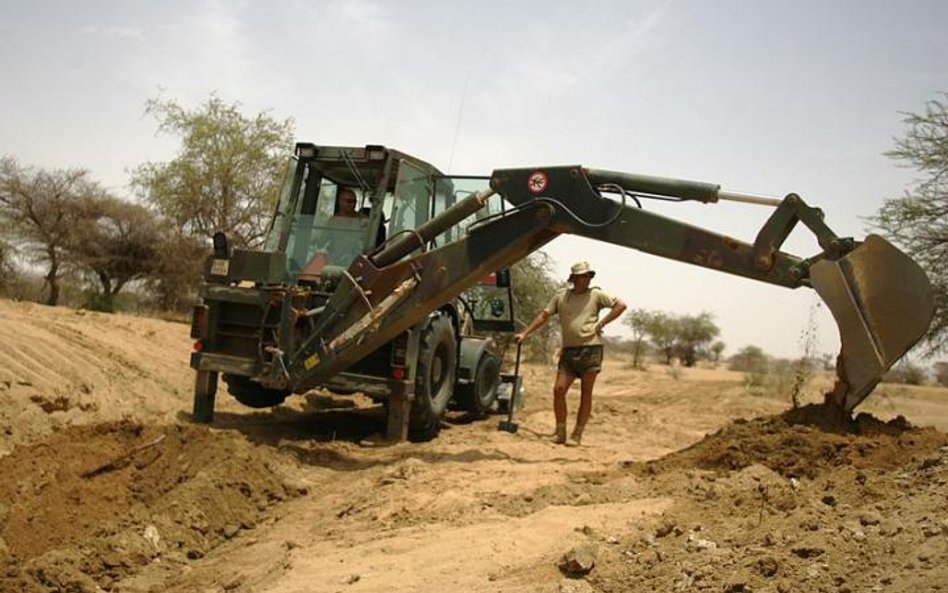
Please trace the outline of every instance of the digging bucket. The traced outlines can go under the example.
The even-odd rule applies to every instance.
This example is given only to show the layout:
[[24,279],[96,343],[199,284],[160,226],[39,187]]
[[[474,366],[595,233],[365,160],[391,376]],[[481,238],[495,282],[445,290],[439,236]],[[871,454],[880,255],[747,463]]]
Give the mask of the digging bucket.
[[809,272],[812,286],[826,303],[837,323],[840,333],[841,349],[837,362],[837,384],[828,399],[845,410],[850,411],[866,398],[888,369],[922,337],[930,325],[934,309],[931,285],[925,273],[917,263],[879,235],[868,235],[865,241],[847,255],[837,260],[822,260],[812,265]]

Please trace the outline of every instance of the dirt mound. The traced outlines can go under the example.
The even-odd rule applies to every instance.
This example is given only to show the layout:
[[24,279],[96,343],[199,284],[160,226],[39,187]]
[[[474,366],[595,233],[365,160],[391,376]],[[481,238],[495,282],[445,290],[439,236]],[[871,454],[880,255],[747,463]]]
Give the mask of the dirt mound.
[[645,474],[685,468],[719,471],[739,470],[759,463],[787,478],[814,477],[827,469],[845,466],[891,469],[922,449],[936,449],[946,441],[946,435],[933,429],[914,429],[901,415],[885,423],[867,414],[861,414],[854,420],[840,418],[832,409],[822,405],[809,405],[777,415],[736,421],[687,448],[654,461],[641,464],[640,469]]
[[626,465],[645,481],[639,495],[676,496],[676,505],[660,518],[640,526],[636,535],[611,541],[590,581],[600,591],[659,590],[766,591],[936,591],[948,586],[948,499],[948,435],[929,428],[913,428],[901,418],[885,423],[865,414],[852,421],[827,421],[825,408],[814,406],[780,415],[735,422],[686,449],[646,463]]
[[272,505],[305,492],[305,486],[290,480],[279,459],[235,435],[193,426],[147,426],[131,422],[68,427],[41,443],[20,448],[0,460],[0,475],[12,477],[0,483],[0,538],[0,589],[7,591],[61,590],[94,592],[158,560],[166,565],[202,557],[209,550],[243,530],[252,529]]
[[42,439],[64,426],[134,418],[146,421],[173,422],[188,400],[194,378],[187,365],[190,346],[186,324],[125,315],[114,315],[0,299],[0,456],[16,447]]
[[[383,426],[381,413],[369,400],[312,392],[269,411],[243,408],[221,389],[211,428],[189,423],[194,375],[188,367],[188,325],[127,316],[87,313],[0,300],[0,559],[0,592],[196,592],[265,593],[288,591],[550,593],[566,591],[826,591],[936,591],[948,582],[948,437],[926,425],[948,430],[948,389],[883,386],[859,408],[873,413],[848,422],[814,405],[783,413],[790,400],[777,393],[749,393],[743,375],[722,369],[631,370],[627,361],[607,358],[582,448],[551,445],[554,368],[524,363],[525,407],[515,415],[521,430],[514,434],[497,430],[497,418],[468,422],[450,416],[439,437],[429,443],[365,448],[361,440]],[[564,553],[584,545],[598,554],[593,568],[583,578],[566,578],[557,566]],[[824,376],[808,387],[802,402],[818,401],[833,379]]]

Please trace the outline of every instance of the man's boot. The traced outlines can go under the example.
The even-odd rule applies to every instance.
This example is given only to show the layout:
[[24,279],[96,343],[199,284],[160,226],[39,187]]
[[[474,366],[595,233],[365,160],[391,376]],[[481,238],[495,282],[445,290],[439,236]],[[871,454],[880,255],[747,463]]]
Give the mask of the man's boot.
[[568,446],[579,446],[581,443],[583,433],[585,426],[577,424],[565,444]]
[[563,444],[567,442],[566,429],[566,423],[556,424],[556,431],[554,435],[551,440],[555,444]]

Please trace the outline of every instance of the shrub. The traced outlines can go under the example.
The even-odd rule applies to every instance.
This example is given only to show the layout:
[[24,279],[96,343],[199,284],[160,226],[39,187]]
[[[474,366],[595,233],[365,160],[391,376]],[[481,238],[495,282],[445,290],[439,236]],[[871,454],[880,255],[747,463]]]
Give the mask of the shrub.
[[888,371],[883,378],[884,382],[901,384],[916,385],[922,385],[926,380],[927,371],[917,365],[904,360]]
[[935,379],[939,385],[948,387],[948,362],[936,362],[934,365],[934,371]]

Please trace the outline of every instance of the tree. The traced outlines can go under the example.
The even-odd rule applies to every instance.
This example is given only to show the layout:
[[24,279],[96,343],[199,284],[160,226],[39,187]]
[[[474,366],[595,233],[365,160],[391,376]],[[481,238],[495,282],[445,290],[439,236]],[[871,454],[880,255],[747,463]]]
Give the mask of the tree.
[[128,283],[143,278],[157,267],[158,249],[161,245],[160,226],[155,223],[155,215],[140,204],[126,202],[104,194],[86,199],[84,208],[85,222],[70,238],[68,247],[71,257],[81,266],[90,272],[94,284],[86,306],[97,310],[114,311],[115,298]]
[[621,321],[632,330],[632,366],[635,368],[644,368],[644,357],[647,346],[646,341],[651,326],[653,313],[641,308],[636,308],[628,312]]
[[713,315],[707,311],[695,316],[684,315],[677,319],[677,333],[675,341],[675,350],[685,367],[693,367],[700,357],[707,357],[707,350],[713,339],[719,335],[720,329],[713,323]]
[[728,368],[731,370],[745,372],[759,371],[766,368],[769,358],[762,348],[754,345],[748,345],[729,358]]
[[2,239],[0,239],[0,294],[10,295],[10,285],[16,280],[17,276],[16,268],[13,262],[13,249],[11,245]]
[[218,96],[213,96],[196,110],[187,110],[172,100],[153,99],[148,102],[146,112],[155,116],[159,122],[159,131],[179,136],[183,145],[174,160],[164,163],[146,163],[136,168],[132,176],[132,185],[140,195],[185,233],[209,239],[218,231],[226,232],[233,247],[254,248],[262,244],[269,220],[279,196],[286,155],[292,147],[293,120],[278,121],[263,112],[248,118],[241,113],[239,104],[225,104]]
[[925,369],[918,365],[903,359],[886,373],[883,378],[884,382],[900,384],[917,385],[921,385],[925,383],[927,376]]
[[748,390],[758,390],[763,388],[765,384],[772,365],[772,360],[760,347],[752,345],[748,345],[730,358],[728,366],[730,370],[745,372],[746,386]]
[[948,349],[948,267],[944,266],[948,258],[948,102],[948,93],[942,93],[942,100],[928,100],[923,114],[906,113],[903,121],[908,127],[904,137],[896,140],[895,148],[885,155],[901,161],[920,172],[924,176],[900,198],[887,199],[872,220],[874,225],[898,244],[925,269],[933,286],[935,305],[935,316],[925,339],[929,355]]
[[202,267],[208,251],[206,243],[201,239],[185,234],[173,224],[162,224],[159,230],[160,236],[160,244],[155,265],[145,282],[150,292],[155,297],[155,306],[164,311],[184,311],[194,303],[196,285],[202,274]]
[[940,361],[933,364],[934,376],[937,383],[948,388],[948,362]]
[[[511,267],[513,293],[517,318],[518,331],[527,325],[548,303],[560,286],[552,277],[552,264],[549,257],[541,251],[532,254]],[[549,353],[545,347],[555,338],[557,324],[547,323],[536,332],[536,338],[525,342],[526,359],[547,361]]]
[[704,312],[698,315],[676,315],[658,311],[646,311],[639,309],[629,314],[623,322],[634,330],[647,336],[654,347],[663,354],[665,363],[670,365],[673,357],[678,357],[685,366],[692,367],[700,358],[711,358],[715,351],[718,356],[725,347],[722,342],[716,351],[711,346],[712,340],[719,335],[720,330],[713,322],[712,313]]
[[721,360],[721,356],[726,347],[725,343],[719,340],[712,343],[709,349],[709,360],[716,366],[719,361]]
[[678,322],[677,317],[659,311],[655,311],[650,314],[646,321],[645,330],[648,335],[653,346],[665,356],[665,365],[670,365],[671,361],[675,354],[675,349],[676,337],[678,333]]
[[100,191],[99,185],[89,179],[87,170],[77,169],[63,169],[50,171],[20,165],[13,157],[4,157],[0,162],[0,217],[11,241],[33,262],[46,267],[44,290],[48,289],[46,304],[54,306],[59,303],[61,278],[69,270],[70,262],[65,251],[70,238],[82,224],[83,215],[82,204],[83,199]]

